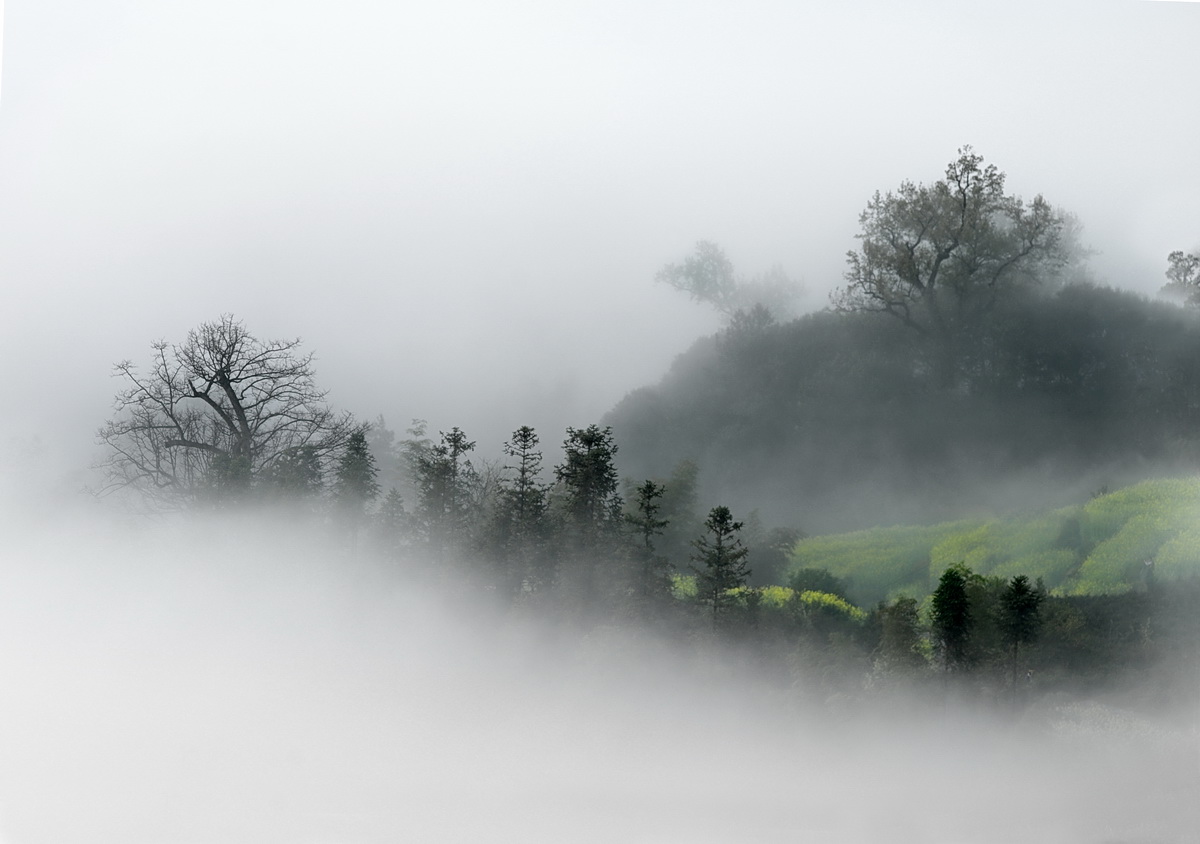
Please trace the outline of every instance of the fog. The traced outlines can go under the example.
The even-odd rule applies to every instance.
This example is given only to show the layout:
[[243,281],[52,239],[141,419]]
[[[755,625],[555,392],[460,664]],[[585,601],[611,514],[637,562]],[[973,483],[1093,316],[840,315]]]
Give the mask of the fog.
[[0,841],[304,841],[1187,842],[1200,830],[1200,755],[1195,707],[1149,714],[1116,700],[1051,700],[1017,719],[921,698],[861,712],[808,692],[812,677],[755,673],[737,658],[610,627],[567,631],[449,597],[286,524],[137,519],[77,493],[94,480],[95,430],[110,415],[115,361],[146,361],[151,343],[231,312],[262,338],[301,336],[333,405],[400,430],[414,417],[465,429],[488,457],[519,424],[541,430],[550,464],[562,428],[596,423],[630,390],[657,381],[692,341],[719,328],[718,316],[652,280],[657,269],[711,238],[746,275],[779,266],[804,286],[803,310],[825,307],[872,192],[938,177],[959,146],[972,143],[1023,197],[1039,193],[1080,218],[1097,280],[1151,294],[1161,286],[1166,253],[1200,246],[1198,4],[1178,2],[540,3],[409,4],[38,0],[5,4],[0,128],[0,348],[7,400],[0,418]]
[[118,524],[80,511],[52,532],[26,508],[27,532],[5,523],[0,580],[0,748],[3,754],[0,832],[5,842],[295,841],[419,841],[850,842],[1179,842],[1195,840],[1200,757],[1194,708],[1147,715],[1104,701],[1048,700],[1021,716],[943,698],[881,699],[875,708],[810,694],[816,675],[761,676],[734,656],[610,627],[565,630],[414,585],[409,573],[353,558],[320,533],[267,519]]
[[718,327],[715,316],[651,280],[703,237],[722,244],[740,271],[754,274],[778,264],[806,286],[805,308],[820,308],[841,276],[860,213],[873,191],[938,177],[957,147],[968,142],[1009,173],[1009,188],[1024,197],[1040,193],[1081,218],[1099,278],[1149,292],[1161,285],[1166,252],[1195,247],[1200,207],[1194,84],[1200,65],[1191,41],[1200,7],[1189,3],[785,3],[762,2],[736,8],[717,3],[459,3],[419,9],[375,3],[175,3],[45,1],[7,7],[0,126],[0,354],[24,363],[11,372],[5,428],[23,440],[39,433],[78,463],[109,408],[111,363],[145,356],[149,344],[231,311],[262,337],[304,337],[334,403],[369,419],[382,412],[396,428],[422,416],[436,429],[459,425],[493,450],[520,423],[548,432],[596,421],[629,389],[655,380],[691,340]]

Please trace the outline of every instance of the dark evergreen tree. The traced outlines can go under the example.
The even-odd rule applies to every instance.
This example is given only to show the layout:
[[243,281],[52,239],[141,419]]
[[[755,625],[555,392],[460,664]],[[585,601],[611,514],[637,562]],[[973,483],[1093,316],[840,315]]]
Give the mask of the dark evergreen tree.
[[734,520],[728,507],[720,506],[712,508],[704,524],[707,533],[694,541],[693,570],[696,574],[698,599],[711,610],[714,627],[718,626],[737,601],[732,591],[745,585],[751,573],[746,560],[749,550],[743,546],[739,535],[745,524]]
[[669,522],[659,517],[665,487],[649,479],[635,489],[632,512],[625,516],[636,533],[637,538],[633,556],[637,566],[636,577],[636,594],[645,603],[669,595],[671,586],[671,566],[668,558],[658,553],[655,546],[656,537],[660,536]]
[[[596,580],[597,561],[607,562],[610,575],[615,567],[623,519],[623,503],[618,491],[619,478],[614,462],[617,449],[611,427],[602,428],[594,424],[584,429],[568,428],[563,446],[565,459],[554,471],[561,488],[563,524],[566,556],[571,569],[569,589],[577,601],[590,605],[607,597],[600,594]],[[613,586],[611,578],[604,586]]]
[[283,498],[298,500],[313,500],[321,493],[323,486],[323,470],[320,455],[315,447],[307,445],[287,449],[263,472],[263,479],[270,492]]
[[949,671],[960,670],[966,667],[968,642],[971,634],[973,620],[968,591],[968,585],[972,572],[965,564],[959,563],[949,568],[941,575],[938,586],[931,597],[931,625],[935,641],[945,669]]
[[1009,649],[1011,661],[1011,675],[1015,702],[1020,646],[1034,642],[1039,632],[1042,620],[1040,611],[1045,595],[1040,583],[1036,586],[1031,585],[1027,576],[1018,575],[1013,577],[1001,595],[999,609],[999,625],[1005,643]]
[[889,605],[881,605],[878,611],[880,626],[880,641],[875,653],[875,670],[877,674],[893,679],[914,674],[925,666],[925,658],[921,651],[921,631],[918,605],[916,599],[902,596]]
[[502,579],[511,591],[542,592],[553,583],[553,560],[548,551],[548,486],[541,481],[542,452],[538,449],[540,439],[532,427],[522,425],[502,448],[509,462],[503,466],[509,475],[500,482],[497,505],[493,517],[490,543],[502,566]]
[[465,549],[468,537],[471,486],[475,476],[474,468],[465,456],[475,448],[475,442],[467,440],[465,434],[455,426],[450,432],[440,432],[440,441],[435,445],[414,452],[415,476],[418,498],[416,518],[420,534],[437,560],[455,557]]
[[334,502],[340,516],[355,525],[362,521],[367,507],[378,497],[380,489],[377,479],[377,469],[364,432],[356,431],[350,435],[344,447],[336,468],[333,489]]
[[563,485],[565,513],[570,526],[587,545],[594,545],[599,538],[620,523],[622,500],[618,493],[618,475],[614,462],[617,451],[611,428],[592,425],[582,430],[569,427],[564,445],[564,462],[555,468],[556,479]]

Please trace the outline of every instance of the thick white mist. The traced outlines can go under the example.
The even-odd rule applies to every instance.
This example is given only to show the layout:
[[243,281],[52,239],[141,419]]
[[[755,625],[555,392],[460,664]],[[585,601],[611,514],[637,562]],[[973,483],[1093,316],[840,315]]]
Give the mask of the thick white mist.
[[1196,717],[1167,726],[1096,704],[1042,708],[1014,724],[931,702],[863,711],[842,705],[802,708],[803,692],[760,680],[725,657],[700,658],[696,649],[610,628],[571,634],[470,605],[455,588],[448,597],[405,585],[403,573],[358,559],[317,532],[265,519],[145,522],[63,512],[8,521],[0,547],[0,831],[5,842],[384,842],[794,842],[1012,842],[1193,841],[1200,826]]

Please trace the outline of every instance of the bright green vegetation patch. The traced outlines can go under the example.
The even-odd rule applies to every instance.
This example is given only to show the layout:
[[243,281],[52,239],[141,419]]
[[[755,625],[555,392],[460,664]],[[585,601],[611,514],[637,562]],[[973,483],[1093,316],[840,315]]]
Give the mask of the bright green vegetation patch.
[[922,594],[928,591],[927,584],[931,550],[935,545],[957,534],[968,532],[979,526],[979,522],[954,522],[930,527],[920,526],[900,526],[874,529],[839,535],[811,537],[800,541],[792,553],[793,569],[824,568],[836,576],[850,581],[856,596],[870,604],[906,586]]
[[[761,587],[741,587],[731,590],[731,594],[738,596],[738,605],[744,608],[750,603],[751,598],[756,598],[759,610],[769,613],[789,613],[799,609],[809,613],[821,612],[860,623],[866,620],[867,613],[838,595],[814,590],[797,591],[785,586],[769,585]],[[696,600],[698,593],[696,578],[692,575],[675,574],[672,580],[672,590],[676,599],[687,601]]]
[[850,582],[854,598],[865,604],[906,595],[921,598],[931,592],[943,570],[961,561],[978,574],[1008,579],[1020,573],[1042,581],[1058,594],[1101,594],[1122,592],[1145,582],[1151,571],[1160,580],[1200,575],[1200,479],[1150,480],[1094,499],[1085,505],[1054,510],[1027,518],[961,521],[930,526],[897,526],[801,540],[792,553],[792,569],[822,568]]

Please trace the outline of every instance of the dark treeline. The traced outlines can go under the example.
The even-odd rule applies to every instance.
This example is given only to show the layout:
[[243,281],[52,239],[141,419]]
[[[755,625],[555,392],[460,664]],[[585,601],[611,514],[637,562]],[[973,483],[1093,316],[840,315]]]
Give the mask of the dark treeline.
[[567,428],[558,461],[547,466],[539,434],[529,425],[517,429],[502,447],[503,459],[474,461],[476,443],[457,427],[431,437],[424,422],[417,419],[401,438],[380,419],[366,432],[372,451],[369,459],[388,488],[368,530],[378,549],[398,560],[419,560],[433,580],[449,581],[504,604],[552,608],[589,618],[659,619],[681,603],[680,576],[694,577],[689,603],[705,607],[713,625],[720,626],[733,609],[729,594],[750,584],[747,554],[761,555],[767,570],[780,571],[787,542],[795,543],[796,531],[765,531],[756,521],[748,526],[719,505],[702,516],[696,496],[696,466],[685,461],[666,477],[633,482],[619,478],[615,460],[619,449],[610,427]]
[[780,324],[769,319],[735,321],[718,335],[696,342],[659,385],[631,392],[605,419],[620,435],[624,471],[659,475],[684,458],[703,466],[701,492],[782,521],[803,513],[803,527],[817,534],[892,523],[941,521],[976,512],[1001,512],[1076,501],[1103,484],[1113,486],[1194,466],[1200,407],[1200,322],[1193,311],[1113,289],[1077,284],[1050,291],[1016,291],[997,303],[988,319],[955,336],[956,373],[948,388],[936,359],[945,349],[894,319],[874,313],[825,311]]

